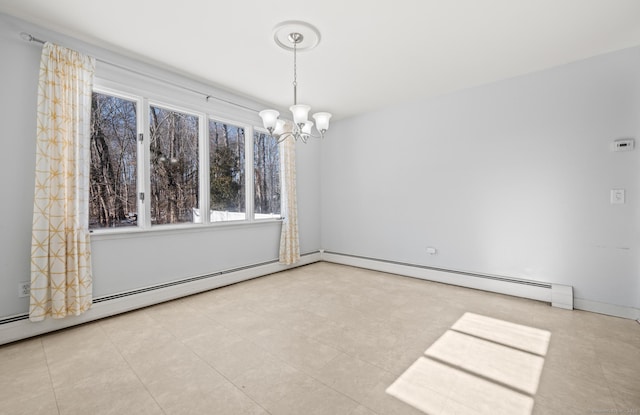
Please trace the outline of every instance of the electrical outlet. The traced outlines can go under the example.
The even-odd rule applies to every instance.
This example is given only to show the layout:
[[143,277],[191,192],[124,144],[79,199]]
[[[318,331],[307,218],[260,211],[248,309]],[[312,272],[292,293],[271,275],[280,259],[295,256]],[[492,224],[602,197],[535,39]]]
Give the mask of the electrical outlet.
[[30,282],[20,282],[19,285],[18,292],[18,296],[21,297],[28,297],[30,294]]

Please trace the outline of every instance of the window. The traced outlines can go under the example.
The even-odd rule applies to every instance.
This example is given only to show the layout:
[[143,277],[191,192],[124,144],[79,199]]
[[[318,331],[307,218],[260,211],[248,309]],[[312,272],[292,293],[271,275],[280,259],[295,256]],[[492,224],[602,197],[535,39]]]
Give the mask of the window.
[[211,213],[210,218],[211,222],[230,220],[242,220],[246,219],[245,184],[245,133],[244,128],[216,121],[210,119],[209,126],[209,160],[210,182],[210,205]]
[[150,106],[150,138],[151,190],[150,194],[151,224],[174,224],[194,221],[194,211],[199,205],[199,180],[198,176],[199,164],[198,153],[199,131],[199,120],[197,116],[152,106]]
[[90,148],[91,157],[90,178],[89,229],[137,226],[137,109],[134,101],[95,92],[92,97],[92,110]]
[[280,218],[281,209],[280,164],[279,150],[279,146],[276,139],[265,133],[255,131],[254,136],[254,207],[256,219],[275,218]]
[[268,133],[256,131],[251,125],[217,119],[215,115],[191,109],[175,108],[170,104],[149,103],[149,99],[103,89],[93,92],[91,125],[90,230],[114,228],[148,228],[163,225],[179,225],[272,219],[280,218],[280,171],[279,144]]

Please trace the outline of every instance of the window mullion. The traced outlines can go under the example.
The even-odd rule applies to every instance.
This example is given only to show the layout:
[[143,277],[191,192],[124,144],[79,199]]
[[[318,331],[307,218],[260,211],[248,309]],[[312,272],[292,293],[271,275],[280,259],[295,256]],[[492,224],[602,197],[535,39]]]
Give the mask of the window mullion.
[[150,205],[151,201],[150,172],[151,167],[150,146],[151,137],[150,134],[150,117],[149,100],[146,98],[141,98],[141,107],[139,124],[142,126],[142,131],[144,139],[139,145],[142,149],[139,152],[139,173],[140,171],[139,181],[140,185],[139,190],[139,194],[145,195],[141,201],[139,197],[139,222],[144,229],[149,229],[151,225]]
[[255,213],[254,204],[254,196],[255,192],[254,185],[254,130],[252,126],[246,127],[245,140],[245,200],[246,218],[249,222],[253,222],[255,220],[254,211]]
[[199,130],[200,139],[199,146],[200,151],[199,155],[200,169],[200,200],[199,207],[203,224],[208,224],[211,222],[210,213],[210,181],[209,146],[209,117],[206,115],[202,115]]

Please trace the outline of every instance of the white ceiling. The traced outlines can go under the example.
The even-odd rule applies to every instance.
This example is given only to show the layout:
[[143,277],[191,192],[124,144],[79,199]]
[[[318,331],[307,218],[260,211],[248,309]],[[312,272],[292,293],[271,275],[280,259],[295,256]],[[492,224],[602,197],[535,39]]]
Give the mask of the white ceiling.
[[103,1],[71,0],[0,0],[0,11],[42,26],[146,61],[164,64],[176,71],[283,108],[292,104],[292,54],[277,47],[272,38],[272,27],[285,20],[303,20],[320,29],[322,40],[316,49],[298,55],[299,102],[311,104],[312,111],[327,110],[337,118],[344,118],[402,101],[442,94],[511,77],[640,44],[640,0],[324,0],[318,1],[296,0],[115,0]]

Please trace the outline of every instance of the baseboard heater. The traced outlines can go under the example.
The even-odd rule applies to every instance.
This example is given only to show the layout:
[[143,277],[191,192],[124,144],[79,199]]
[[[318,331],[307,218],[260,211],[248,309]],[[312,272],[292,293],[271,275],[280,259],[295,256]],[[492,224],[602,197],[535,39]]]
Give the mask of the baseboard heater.
[[[171,282],[128,291],[116,294],[98,297],[93,299],[93,304],[98,304],[107,301],[127,297],[161,289],[184,284],[191,282],[212,278],[218,276],[265,265],[277,263],[277,260],[265,262],[218,272]],[[17,321],[28,319],[28,314],[23,314],[5,318],[0,321],[0,325]]]
[[323,261],[331,262],[422,279],[454,285],[494,292],[542,301],[551,303],[554,307],[573,309],[573,290],[571,286],[502,276],[441,268],[403,262],[321,250],[321,257]]
[[130,296],[166,288],[176,286],[193,282],[221,276],[226,274],[230,274],[259,267],[279,263],[278,259],[270,261],[244,266],[222,271],[195,277],[188,278],[171,282],[138,289],[116,294],[99,297],[93,299],[93,304],[97,304],[102,302]]
[[164,302],[274,273],[320,261],[320,251],[316,251],[302,254],[300,262],[290,266],[280,264],[278,260],[267,261],[206,274],[119,293],[94,298],[92,308],[80,316],[72,316],[62,319],[49,319],[36,323],[31,323],[28,319],[28,314],[21,314],[7,317],[0,319],[0,345],[57,330]]

